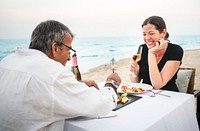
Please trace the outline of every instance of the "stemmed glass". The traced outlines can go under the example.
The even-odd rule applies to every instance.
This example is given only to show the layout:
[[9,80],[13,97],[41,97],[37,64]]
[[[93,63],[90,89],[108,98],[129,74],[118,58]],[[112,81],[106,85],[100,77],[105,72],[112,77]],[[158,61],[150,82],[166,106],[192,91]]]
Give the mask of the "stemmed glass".
[[[142,52],[143,48],[144,47],[140,46],[139,45],[137,53],[133,55],[132,59],[137,62],[139,62],[141,59]],[[136,77],[137,76],[133,73],[131,73],[130,76],[132,76]]]
[[115,68],[115,62],[116,62],[114,58],[112,58],[110,62],[112,72],[114,73],[116,69]]
[[144,47],[140,46],[138,48],[137,54],[134,54],[132,58],[134,59],[132,60],[136,60],[134,61],[139,62],[141,60],[141,56],[143,48]]

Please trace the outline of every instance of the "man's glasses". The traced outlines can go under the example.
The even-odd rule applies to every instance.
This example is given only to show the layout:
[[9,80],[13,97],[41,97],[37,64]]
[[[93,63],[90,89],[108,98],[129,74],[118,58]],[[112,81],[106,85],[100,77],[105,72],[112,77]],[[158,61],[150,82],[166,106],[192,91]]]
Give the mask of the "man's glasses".
[[68,49],[74,51],[72,52],[76,52],[77,51],[72,48],[68,46],[61,42],[55,41],[55,43],[61,44],[68,48]]

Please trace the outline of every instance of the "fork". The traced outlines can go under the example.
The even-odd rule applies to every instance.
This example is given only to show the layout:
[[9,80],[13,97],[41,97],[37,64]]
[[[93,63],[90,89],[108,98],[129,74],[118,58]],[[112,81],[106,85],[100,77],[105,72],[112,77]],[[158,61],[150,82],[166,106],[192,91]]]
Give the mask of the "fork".
[[171,96],[164,94],[159,94],[165,90],[161,90],[157,92],[153,92],[152,90],[146,90],[152,93],[152,94],[148,96],[153,97],[157,96],[155,95],[160,95],[168,97],[172,97]]

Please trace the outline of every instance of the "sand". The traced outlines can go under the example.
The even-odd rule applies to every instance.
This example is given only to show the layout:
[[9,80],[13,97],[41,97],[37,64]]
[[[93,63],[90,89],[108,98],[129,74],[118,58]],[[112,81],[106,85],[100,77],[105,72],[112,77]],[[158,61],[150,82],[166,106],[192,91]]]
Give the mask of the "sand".
[[[192,68],[196,68],[195,81],[195,85],[194,89],[200,89],[200,49],[197,49],[193,50],[185,50],[184,52],[183,61],[181,67]],[[111,69],[110,68],[110,64],[105,64],[92,69],[87,72],[83,74],[82,73],[82,78],[85,79],[91,79],[96,81],[97,82],[101,82],[105,81],[108,75],[112,73]],[[129,77],[130,71],[129,73],[129,69],[131,58],[132,57],[128,58],[122,59],[116,62],[116,71],[120,76],[122,78],[122,82],[125,83],[130,83]]]

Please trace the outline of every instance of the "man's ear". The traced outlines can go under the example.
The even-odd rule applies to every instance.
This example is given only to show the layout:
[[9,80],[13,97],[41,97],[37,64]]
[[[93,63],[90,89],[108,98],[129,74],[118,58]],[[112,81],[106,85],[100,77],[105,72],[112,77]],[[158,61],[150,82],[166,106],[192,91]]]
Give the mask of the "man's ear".
[[52,47],[52,55],[55,56],[58,50],[58,48],[56,44],[57,43],[53,43],[51,47]]

